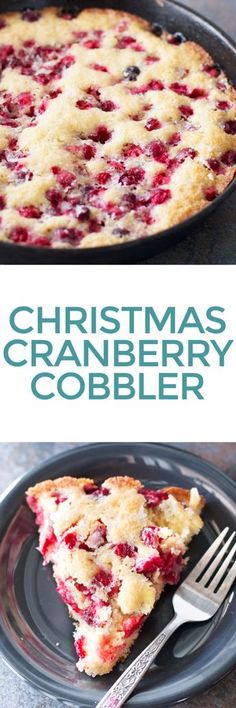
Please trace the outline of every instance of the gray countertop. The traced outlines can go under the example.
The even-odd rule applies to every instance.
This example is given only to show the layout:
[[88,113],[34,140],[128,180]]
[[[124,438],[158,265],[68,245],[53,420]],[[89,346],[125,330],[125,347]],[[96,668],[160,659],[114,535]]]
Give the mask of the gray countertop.
[[[75,446],[75,443],[66,444],[62,443],[14,443],[2,444],[0,446],[0,458],[1,462],[0,473],[0,494],[15,479],[39,463],[53,455]],[[4,663],[0,661],[0,708],[58,708],[62,703],[48,698],[25,683],[8,668]],[[236,684],[236,669],[230,675],[209,691],[194,699],[187,701],[184,705],[188,708],[198,708],[201,701],[201,708],[235,708]],[[187,444],[181,443],[179,447],[189,450],[202,456],[218,466],[236,480],[236,443],[228,444],[221,443],[217,444]]]

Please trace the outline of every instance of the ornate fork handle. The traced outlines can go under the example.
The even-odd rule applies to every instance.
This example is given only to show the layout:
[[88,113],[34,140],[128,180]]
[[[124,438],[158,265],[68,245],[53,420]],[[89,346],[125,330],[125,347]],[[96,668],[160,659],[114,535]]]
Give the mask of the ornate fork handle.
[[164,629],[144,650],[132,663],[112,686],[101,701],[97,704],[97,708],[120,708],[131,694],[152,663],[156,656],[177,627],[185,621],[175,615],[172,620],[168,623]]

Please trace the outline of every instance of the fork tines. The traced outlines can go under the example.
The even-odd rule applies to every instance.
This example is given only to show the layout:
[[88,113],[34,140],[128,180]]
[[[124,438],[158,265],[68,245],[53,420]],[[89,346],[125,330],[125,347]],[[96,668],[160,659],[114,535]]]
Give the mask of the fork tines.
[[236,542],[232,543],[236,535],[235,531],[226,539],[229,529],[227,526],[214,541],[187,577],[187,581],[196,583],[200,590],[204,589],[214,596],[217,601],[221,601],[226,595],[232,584],[236,578],[236,560],[234,560],[236,549]]

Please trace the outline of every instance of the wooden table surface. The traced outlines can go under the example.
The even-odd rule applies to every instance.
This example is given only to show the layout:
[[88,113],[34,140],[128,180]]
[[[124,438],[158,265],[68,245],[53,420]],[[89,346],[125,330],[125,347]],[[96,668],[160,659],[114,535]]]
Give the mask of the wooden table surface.
[[[0,493],[17,477],[51,456],[73,447],[75,443],[66,444],[62,443],[9,443],[0,445],[1,472],[0,477]],[[17,676],[0,660],[0,708],[58,708],[63,704],[45,696],[25,683]],[[182,443],[177,446],[200,455],[216,465],[236,481],[236,443],[228,444]],[[184,703],[185,708],[231,708],[235,708],[236,684],[236,670],[210,690],[202,695]],[[78,708],[85,708],[82,704]]]
[[[236,264],[236,198],[234,193],[211,215],[203,225],[201,224],[192,237],[190,235],[176,246],[171,248],[146,262],[156,264],[160,263],[165,264]],[[211,20],[227,33],[236,41],[236,0],[179,0],[182,4],[204,15]]]

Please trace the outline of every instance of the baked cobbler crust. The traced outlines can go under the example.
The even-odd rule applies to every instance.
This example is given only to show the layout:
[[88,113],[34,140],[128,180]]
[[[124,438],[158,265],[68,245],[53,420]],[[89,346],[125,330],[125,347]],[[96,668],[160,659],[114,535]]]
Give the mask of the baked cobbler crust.
[[0,210],[1,222],[0,239],[22,244],[48,247],[79,248],[117,244],[160,232],[182,221],[205,207],[221,193],[234,177],[236,158],[236,93],[221,69],[201,47],[177,34],[160,33],[146,21],[128,13],[106,9],[88,9],[74,15],[57,8],[0,15],[0,58],[2,66],[0,85]]
[[99,488],[93,479],[68,477],[45,481],[27,489],[27,503],[36,515],[36,522],[39,527],[39,549],[46,563],[52,562],[57,590],[66,604],[75,626],[75,647],[78,657],[78,669],[92,675],[109,673],[118,661],[126,657],[145,620],[152,610],[166,583],[177,584],[182,569],[186,563],[185,554],[192,536],[198,533],[203,525],[200,516],[205,501],[195,488],[191,490],[172,487],[156,490],[146,488],[138,481],[130,477],[109,477]]

